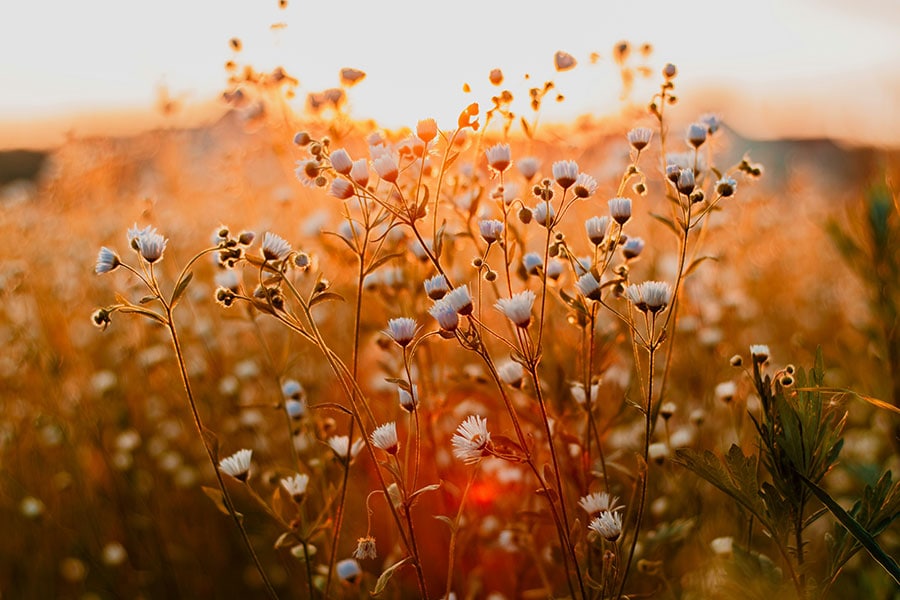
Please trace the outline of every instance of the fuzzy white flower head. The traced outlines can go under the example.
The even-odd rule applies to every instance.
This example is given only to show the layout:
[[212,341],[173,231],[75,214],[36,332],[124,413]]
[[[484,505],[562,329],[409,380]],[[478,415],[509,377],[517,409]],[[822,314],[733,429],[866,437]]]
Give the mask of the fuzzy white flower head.
[[378,427],[371,433],[370,440],[374,446],[390,454],[395,455],[399,449],[399,444],[395,422],[389,422]]
[[526,290],[513,295],[510,299],[499,299],[495,305],[504,315],[518,327],[523,328],[527,328],[530,324],[532,316],[531,311],[536,297],[534,292],[530,290]]
[[330,157],[332,168],[337,172],[343,175],[349,175],[352,169],[353,162],[349,154],[345,149],[341,148],[331,153]]
[[359,186],[364,187],[368,184],[369,176],[368,164],[364,157],[353,162],[350,174],[351,179]]
[[556,214],[554,208],[550,202],[544,201],[540,201],[532,211],[532,216],[535,222],[547,228],[549,228],[553,223]]
[[292,498],[295,502],[299,503],[305,495],[308,487],[309,477],[307,474],[299,474],[286,478],[280,480],[280,484],[284,489]]
[[651,129],[643,127],[639,127],[628,131],[627,138],[630,144],[635,150],[640,151],[644,149],[650,143],[653,133]]
[[497,367],[497,374],[502,382],[515,388],[520,388],[524,378],[524,367],[519,363],[512,360],[508,360]]
[[648,458],[658,464],[662,464],[670,454],[669,446],[666,443],[660,442],[649,444],[648,451]]
[[319,168],[319,164],[316,160],[307,159],[297,161],[294,172],[296,177],[300,183],[307,187],[315,187],[315,180],[318,176]]
[[751,345],[750,348],[751,357],[755,363],[765,363],[768,359],[770,355],[770,351],[767,345],[756,344],[758,345]]
[[472,299],[466,284],[463,284],[449,292],[444,298],[457,313],[464,316],[472,313],[474,308]]
[[263,257],[267,260],[272,261],[281,260],[287,257],[291,251],[291,245],[281,237],[276,234],[270,232],[266,232],[263,237],[262,246]]
[[578,164],[573,160],[556,161],[552,166],[552,174],[558,185],[564,189],[571,187],[577,180],[579,172]]
[[598,183],[593,177],[585,173],[580,173],[577,178],[573,189],[575,196],[582,199],[588,198],[594,195],[598,188]]
[[509,144],[496,144],[486,150],[485,154],[487,159],[488,164],[495,172],[502,173],[508,169],[511,163],[511,153]]
[[602,243],[606,236],[610,221],[610,216],[595,216],[590,218],[585,221],[585,227],[588,238],[595,246],[599,246]]
[[536,174],[540,166],[540,161],[534,157],[523,157],[516,162],[516,165],[519,171],[526,180],[531,180]]
[[102,274],[110,272],[117,268],[121,264],[120,259],[116,252],[104,246],[99,252],[95,267],[95,274]]
[[128,230],[127,234],[131,247],[146,261],[151,264],[161,259],[168,241],[151,226],[147,226],[142,229],[138,229],[136,225]]
[[386,332],[400,347],[405,347],[411,343],[414,338],[417,328],[416,321],[411,318],[400,317],[402,318],[393,318],[388,321],[388,329]]
[[249,477],[249,473],[252,454],[252,450],[248,449],[242,449],[234,454],[221,460],[219,465],[219,469],[228,475],[242,482],[246,482]]
[[443,331],[452,332],[458,328],[459,322],[459,316],[457,312],[450,303],[446,297],[444,297],[436,302],[429,310],[429,314],[437,320],[439,325]]
[[733,537],[727,536],[729,537],[719,537],[712,540],[709,545],[714,554],[721,556],[731,556],[733,552],[734,542]]
[[645,243],[643,239],[639,237],[629,237],[622,247],[623,256],[628,260],[638,257],[642,252],[645,246]]
[[[587,400],[587,397],[584,384],[581,382],[575,382],[570,387],[570,392],[573,398],[579,405],[584,406]],[[590,389],[590,397],[592,406],[596,402],[599,394],[600,382],[591,384]]]
[[625,290],[625,297],[632,302],[639,311],[646,312],[657,313],[668,305],[671,299],[672,291],[671,286],[664,282],[649,281],[638,284],[629,285]]
[[549,262],[546,269],[547,277],[553,280],[557,280],[561,277],[565,270],[565,263],[559,259],[555,258],[551,258]]
[[686,136],[687,140],[693,147],[698,148],[706,141],[708,130],[708,126],[703,123],[693,123],[688,126]]
[[479,221],[479,230],[482,238],[489,244],[496,242],[501,238],[503,232],[504,226],[502,221],[491,219],[487,219]]
[[351,448],[348,436],[333,436],[326,441],[337,458],[342,461],[346,461],[349,453],[351,460],[356,457],[364,445],[364,441],[360,438],[355,441]]
[[736,190],[737,184],[736,180],[726,175],[717,180],[715,187],[717,194],[723,197],[728,197],[733,196]]
[[362,571],[358,562],[354,559],[350,558],[339,561],[335,566],[338,577],[341,581],[353,582],[361,575]]
[[307,409],[307,405],[305,400],[289,399],[285,401],[285,410],[291,420],[300,420],[306,415]]
[[523,265],[527,274],[530,275],[537,275],[542,267],[543,269],[543,259],[537,252],[528,252],[523,257]]
[[725,381],[716,385],[714,394],[716,398],[727,404],[733,400],[737,392],[737,387],[734,381]]
[[352,183],[345,179],[335,179],[332,183],[327,194],[340,200],[345,200],[351,198],[354,194],[355,189]]
[[438,300],[443,298],[450,289],[445,276],[441,274],[438,274],[424,281],[423,283],[426,293],[431,300]]
[[621,225],[623,225],[631,218],[632,210],[632,201],[628,198],[618,197],[607,201],[611,218]]
[[602,290],[599,283],[592,273],[588,272],[583,275],[577,280],[576,285],[578,289],[586,298],[598,301],[602,299]]
[[602,537],[608,541],[613,542],[617,541],[621,535],[622,531],[622,515],[617,512],[605,511],[591,521],[589,528],[597,533]]
[[487,420],[477,415],[471,415],[459,425],[451,441],[454,456],[466,464],[475,464],[484,456],[489,455],[490,434],[487,428]]
[[286,379],[282,384],[281,390],[282,394],[285,399],[292,399],[299,400],[303,398],[305,394],[304,388],[299,381],[292,379]]
[[380,178],[390,183],[396,182],[399,174],[398,166],[396,161],[390,153],[385,153],[373,160],[373,167]]
[[579,501],[579,505],[590,515],[595,515],[605,511],[610,512],[615,512],[623,508],[617,504],[618,498],[614,496],[610,496],[607,492],[596,492],[583,497]]

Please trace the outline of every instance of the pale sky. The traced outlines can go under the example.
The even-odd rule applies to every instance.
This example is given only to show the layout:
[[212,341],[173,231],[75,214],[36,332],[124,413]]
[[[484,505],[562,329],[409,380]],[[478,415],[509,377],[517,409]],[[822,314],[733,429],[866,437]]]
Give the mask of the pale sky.
[[[531,73],[534,84],[552,77],[569,100],[548,115],[608,111],[619,92],[609,51],[618,40],[654,44],[653,67],[672,61],[680,68],[679,84],[686,95],[712,85],[736,96],[765,97],[769,103],[786,96],[802,109],[805,103],[825,112],[824,127],[839,117],[844,127],[855,127],[856,120],[881,118],[880,130],[900,131],[900,3],[895,0],[755,0],[751,2],[700,0],[627,2],[560,0],[542,2],[478,0],[434,1],[392,0],[290,1],[286,10],[279,10],[277,0],[25,0],[4,2],[0,10],[0,122],[120,108],[153,106],[158,86],[164,83],[173,95],[200,104],[225,90],[224,62],[234,56],[227,43],[233,35],[245,44],[237,59],[266,71],[280,64],[300,80],[299,95],[337,85],[340,67],[355,67],[369,74],[350,94],[352,115],[375,118],[389,127],[410,125],[429,115],[450,127],[462,106],[495,93],[486,77],[495,66],[504,70],[507,86],[525,100],[524,73]],[[580,66],[568,73],[553,73],[552,56],[559,49],[574,55]],[[590,66],[588,56],[596,50],[603,60]],[[462,83],[471,83],[474,94],[462,94]]]

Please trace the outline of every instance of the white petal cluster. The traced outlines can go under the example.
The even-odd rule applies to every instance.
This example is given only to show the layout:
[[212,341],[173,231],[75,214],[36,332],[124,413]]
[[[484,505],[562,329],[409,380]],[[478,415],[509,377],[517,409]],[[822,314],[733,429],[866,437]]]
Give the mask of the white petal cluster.
[[234,454],[221,460],[219,466],[220,470],[230,476],[245,483],[249,477],[249,472],[252,454],[252,450],[248,449],[242,449]]
[[490,443],[490,434],[487,428],[487,423],[486,419],[476,415],[471,415],[460,424],[451,440],[454,456],[466,464],[473,464],[477,462],[485,455]]

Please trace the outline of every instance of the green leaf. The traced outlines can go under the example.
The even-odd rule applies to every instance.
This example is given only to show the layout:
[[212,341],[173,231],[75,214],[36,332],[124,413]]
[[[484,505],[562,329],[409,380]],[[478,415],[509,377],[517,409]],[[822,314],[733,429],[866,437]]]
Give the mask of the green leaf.
[[900,565],[882,549],[873,536],[848,513],[823,489],[799,472],[797,474],[812,492],[847,530],[885,570],[898,585],[900,585]]
[[170,306],[174,307],[180,299],[186,290],[193,278],[193,272],[189,272],[184,278],[179,281],[172,295],[170,302]]
[[405,557],[393,565],[387,568],[379,577],[371,594],[374,596],[381,594],[385,589],[389,581],[397,569],[412,561],[412,557]]

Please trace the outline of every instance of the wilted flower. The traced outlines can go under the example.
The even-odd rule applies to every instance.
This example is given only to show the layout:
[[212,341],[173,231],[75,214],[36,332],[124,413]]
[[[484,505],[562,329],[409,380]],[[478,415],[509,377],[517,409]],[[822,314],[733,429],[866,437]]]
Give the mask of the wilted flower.
[[373,161],[373,167],[380,178],[390,183],[396,182],[399,174],[397,162],[390,153],[384,153]]
[[622,248],[623,255],[627,259],[632,259],[638,257],[645,247],[645,243],[643,239],[639,237],[629,237],[626,241]]
[[435,302],[429,310],[429,314],[437,320],[439,325],[443,331],[452,332],[458,328],[459,320],[459,316],[457,312],[450,303],[447,296]]
[[307,474],[299,474],[286,478],[280,480],[280,484],[296,503],[300,503],[305,495],[308,487],[309,477]]
[[356,549],[353,553],[353,557],[359,560],[369,559],[373,559],[377,557],[375,538],[370,536],[366,536],[358,539],[358,544]]
[[631,218],[632,210],[632,202],[630,198],[617,197],[608,201],[608,205],[611,218],[621,225],[623,225]]
[[343,175],[349,175],[353,166],[353,162],[349,154],[345,149],[341,148],[331,153],[330,158],[333,169],[337,172]]
[[589,299],[598,301],[602,299],[602,290],[599,283],[592,273],[588,272],[580,277],[576,282],[576,286],[583,295]]
[[603,241],[606,235],[611,217],[605,216],[600,217],[595,216],[585,220],[585,228],[589,239],[594,245],[599,246]]
[[597,181],[591,176],[585,173],[580,173],[577,178],[574,185],[573,191],[576,197],[583,199],[590,197],[595,193],[598,187]]
[[264,258],[270,261],[281,260],[287,257],[291,251],[291,245],[285,240],[276,234],[269,232],[265,232],[262,243],[262,250]]
[[579,168],[577,164],[574,160],[556,161],[552,166],[552,174],[558,185],[564,189],[567,189],[575,183],[579,174]]
[[531,312],[535,298],[535,293],[530,290],[526,290],[513,295],[510,299],[499,299],[494,306],[498,309],[517,326],[521,328],[527,328],[531,321]]
[[354,187],[352,183],[345,179],[335,179],[332,183],[329,189],[328,194],[341,200],[345,200],[351,198],[354,194]]
[[534,157],[523,157],[516,162],[516,165],[519,171],[526,180],[531,180],[536,174],[540,166],[540,161]]
[[418,121],[416,129],[416,134],[418,138],[427,144],[429,142],[436,137],[438,130],[436,121],[432,118],[429,118]]
[[607,492],[596,492],[583,497],[579,501],[579,505],[591,516],[604,512],[614,512],[619,510],[623,507],[617,505],[618,498],[614,496],[610,496]]
[[504,225],[502,221],[492,219],[486,220],[488,219],[479,221],[479,230],[482,237],[488,244],[491,244],[498,241],[502,235],[504,227]]
[[120,259],[116,252],[104,246],[100,250],[95,267],[95,274],[102,274],[110,272],[117,268],[121,264]]
[[471,415],[459,425],[451,441],[453,448],[454,456],[466,464],[473,464],[479,461],[482,457],[490,454],[490,434],[487,428],[487,420],[477,415]]
[[485,154],[489,166],[498,173],[502,173],[508,169],[511,163],[511,152],[508,144],[496,144],[486,150]]
[[438,300],[444,297],[446,293],[450,290],[446,277],[442,274],[438,274],[424,281],[424,286],[426,293],[431,300]]
[[642,150],[649,144],[652,138],[652,130],[644,127],[639,127],[631,130],[627,133],[627,138],[631,146],[636,150],[640,152]]
[[614,542],[618,540],[622,532],[622,517],[619,512],[605,511],[591,521],[589,528],[597,533],[609,542]]
[[389,422],[378,427],[373,431],[370,437],[372,444],[376,447],[390,454],[395,455],[399,449],[399,444],[395,422]]
[[474,308],[471,296],[468,290],[467,285],[463,284],[449,292],[442,300],[448,302],[451,307],[459,314],[464,316],[472,313]]
[[246,482],[249,477],[249,471],[252,454],[252,450],[248,449],[242,449],[234,454],[221,460],[219,466],[220,470],[242,482]]

